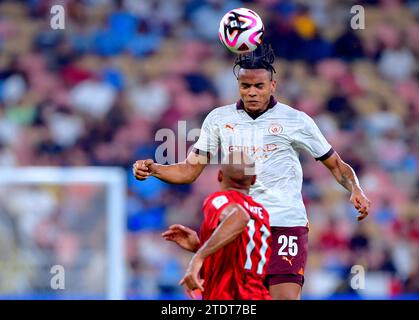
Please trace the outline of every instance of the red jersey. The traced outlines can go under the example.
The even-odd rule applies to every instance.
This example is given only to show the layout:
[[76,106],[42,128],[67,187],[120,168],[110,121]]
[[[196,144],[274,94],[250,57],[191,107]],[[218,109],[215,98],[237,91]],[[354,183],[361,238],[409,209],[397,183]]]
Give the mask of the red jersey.
[[205,259],[201,273],[204,283],[203,300],[230,300],[271,299],[268,291],[263,283],[271,251],[271,237],[268,213],[263,206],[256,202],[249,196],[238,191],[230,190],[213,193],[206,199],[203,206],[204,220],[200,232],[200,240],[202,244],[206,242],[218,226],[220,222],[220,214],[228,204],[236,203],[242,206],[251,217],[245,230],[234,240]]

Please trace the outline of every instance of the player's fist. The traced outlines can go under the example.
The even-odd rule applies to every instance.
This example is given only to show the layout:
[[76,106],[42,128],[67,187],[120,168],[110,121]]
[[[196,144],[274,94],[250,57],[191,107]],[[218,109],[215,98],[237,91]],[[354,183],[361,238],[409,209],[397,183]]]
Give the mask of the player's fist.
[[146,160],[137,160],[133,165],[133,174],[137,180],[144,180],[149,176],[156,172],[156,166],[153,160],[152,159],[148,159]]
[[360,221],[367,217],[369,213],[371,204],[371,202],[366,196],[363,191],[359,189],[355,189],[352,193],[350,199],[350,200],[356,209],[358,210],[359,214],[357,217],[357,220]]
[[203,264],[203,260],[198,252],[193,257],[190,262],[183,278],[180,280],[179,285],[183,285],[185,288],[187,293],[190,297],[195,299],[194,290],[199,289],[201,292],[204,291],[204,280],[200,278],[199,274]]

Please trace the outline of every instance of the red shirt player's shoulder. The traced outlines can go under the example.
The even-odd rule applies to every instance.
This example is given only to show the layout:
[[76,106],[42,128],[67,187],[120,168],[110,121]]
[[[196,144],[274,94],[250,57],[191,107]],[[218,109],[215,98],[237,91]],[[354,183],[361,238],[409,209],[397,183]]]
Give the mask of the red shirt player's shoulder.
[[218,210],[220,209],[227,204],[234,202],[229,191],[219,191],[213,193],[207,197],[204,201],[203,206],[204,208],[208,207],[212,207]]
[[212,232],[216,228],[219,223],[220,214],[228,205],[236,202],[228,191],[219,191],[221,192],[216,192],[207,197],[204,202],[203,209],[204,220],[203,224],[201,228],[201,234],[208,234]]

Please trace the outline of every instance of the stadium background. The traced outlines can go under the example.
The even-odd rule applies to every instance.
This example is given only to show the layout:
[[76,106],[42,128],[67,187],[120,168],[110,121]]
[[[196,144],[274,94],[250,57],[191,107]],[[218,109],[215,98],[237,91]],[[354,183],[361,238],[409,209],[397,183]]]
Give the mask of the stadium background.
[[[156,147],[155,132],[160,128],[170,128],[177,133],[178,121],[185,120],[187,130],[199,128],[205,115],[215,106],[232,103],[238,98],[236,81],[232,72],[234,56],[221,47],[217,34],[218,22],[227,10],[238,7],[251,7],[263,18],[266,29],[265,42],[271,43],[277,55],[277,99],[313,116],[327,138],[344,159],[354,167],[373,206],[366,221],[359,224],[346,192],[323,167],[305,154],[301,155],[304,172],[303,195],[311,223],[309,256],[303,299],[361,298],[398,299],[419,298],[419,72],[419,2],[390,0],[352,1],[319,0],[315,1],[260,0],[256,1],[182,0],[161,1],[113,0],[57,1],[28,0],[24,1],[0,1],[0,167],[51,166],[118,166],[127,171],[126,231],[125,235],[126,293],[128,299],[186,299],[178,283],[191,256],[161,239],[160,232],[174,222],[199,228],[201,201],[218,187],[215,179],[216,167],[208,167],[193,185],[175,186],[151,179],[138,184],[131,175],[131,165],[136,159],[153,158]],[[21,257],[22,247],[32,248],[32,259],[39,265],[49,265],[55,261],[68,265],[90,259],[89,267],[65,282],[70,286],[78,281],[85,281],[85,291],[90,294],[102,290],[92,279],[104,270],[103,251],[92,255],[104,239],[101,190],[76,185],[61,192],[40,193],[35,190],[15,201],[40,209],[15,223],[0,218],[2,241],[0,297],[40,298],[49,293],[47,275],[10,264],[10,256]],[[53,4],[64,4],[66,12],[65,30],[52,30],[50,9]],[[351,267],[357,264],[366,269],[366,286],[364,290],[351,290]],[[350,29],[351,7],[360,3],[365,9],[365,30]],[[12,196],[6,192],[1,198],[0,213],[4,215]],[[51,209],[51,204],[66,202],[65,210]],[[83,210],[87,212],[77,224],[73,217]],[[83,245],[87,238],[91,251],[86,251]],[[171,160],[183,160],[184,154]],[[43,204],[50,209],[42,212]],[[49,255],[39,254],[47,250]]]

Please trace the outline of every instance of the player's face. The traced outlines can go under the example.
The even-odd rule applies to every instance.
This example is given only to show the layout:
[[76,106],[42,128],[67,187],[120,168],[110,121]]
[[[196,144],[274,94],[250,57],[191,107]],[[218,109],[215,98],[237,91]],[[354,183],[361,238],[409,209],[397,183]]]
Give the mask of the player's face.
[[263,112],[267,107],[271,96],[274,92],[276,87],[276,81],[271,79],[271,73],[264,69],[240,69],[239,74],[239,85],[240,95],[243,102],[245,110],[251,113],[256,113]]

